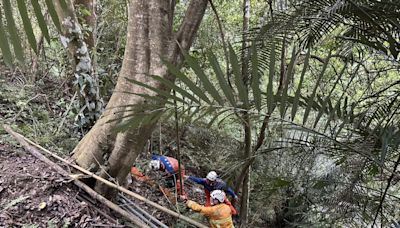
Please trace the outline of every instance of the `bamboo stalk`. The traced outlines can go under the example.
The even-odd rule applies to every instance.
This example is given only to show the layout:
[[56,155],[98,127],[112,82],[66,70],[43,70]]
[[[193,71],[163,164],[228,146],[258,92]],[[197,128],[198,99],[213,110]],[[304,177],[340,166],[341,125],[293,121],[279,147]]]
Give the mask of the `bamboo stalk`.
[[197,227],[204,228],[208,228],[205,225],[190,218],[177,213],[154,202],[149,200],[142,196],[138,194],[128,190],[109,181],[83,168],[68,161],[53,153],[23,136],[18,133],[14,132],[8,125],[4,125],[4,129],[11,134],[17,136],[22,139],[34,146],[38,148],[60,161],[74,168],[105,184],[108,186],[118,190],[137,199],[162,211],[177,218],[187,222]]
[[39,152],[36,148],[29,144],[25,137],[15,132],[8,126],[4,124],[4,129],[10,134],[28,151],[37,158],[48,165],[62,175],[69,178],[73,180],[74,184],[76,185],[88,193],[92,197],[102,203],[108,207],[121,215],[127,219],[131,222],[140,227],[149,227],[141,221],[135,216],[127,212],[118,206],[96,192],[91,188],[82,182],[76,179],[61,167],[55,163]]

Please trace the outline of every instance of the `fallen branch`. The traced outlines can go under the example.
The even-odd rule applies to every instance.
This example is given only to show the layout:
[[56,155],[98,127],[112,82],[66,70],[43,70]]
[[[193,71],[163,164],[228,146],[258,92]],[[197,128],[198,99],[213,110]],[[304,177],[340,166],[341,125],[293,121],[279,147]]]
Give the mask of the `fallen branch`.
[[21,135],[15,132],[8,126],[4,124],[4,129],[10,134],[28,151],[37,158],[48,165],[59,173],[64,176],[72,179],[75,185],[76,185],[88,193],[92,197],[97,200],[124,217],[129,221],[140,227],[149,227],[146,225],[135,216],[127,212],[118,206],[96,192],[91,188],[82,182],[76,179],[61,167],[50,160],[42,154],[34,147],[28,144],[29,141]]
[[126,208],[126,210],[137,216],[148,225],[152,228],[158,228],[153,223],[142,214],[138,212],[138,211],[133,208],[132,207],[128,202],[123,199],[120,199],[122,205],[119,206]]
[[[11,130],[9,126],[4,125],[4,129],[15,137],[20,139],[27,145],[26,141],[27,142],[60,161],[64,163],[97,180],[103,183],[108,186],[118,190],[141,201],[177,218],[187,222],[197,227],[204,228],[208,227],[188,217],[187,217],[175,212],[156,203],[147,199],[144,197],[138,194],[128,190],[109,181],[85,169],[66,160],[35,143],[23,136]],[[42,155],[38,152],[42,156]]]
[[138,211],[145,216],[146,216],[152,221],[158,225],[160,226],[158,227],[168,228],[168,226],[167,226],[160,221],[158,219],[151,215],[136,204],[134,203],[129,199],[122,194],[120,192],[118,195],[123,199],[125,200]]

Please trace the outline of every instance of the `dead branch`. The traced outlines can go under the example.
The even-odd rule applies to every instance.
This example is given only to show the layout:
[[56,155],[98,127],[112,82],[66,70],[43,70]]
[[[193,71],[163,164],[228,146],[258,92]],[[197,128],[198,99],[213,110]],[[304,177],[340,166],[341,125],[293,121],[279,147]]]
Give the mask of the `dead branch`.
[[[151,201],[144,197],[127,189],[117,185],[89,171],[62,158],[39,145],[33,142],[27,138],[18,133],[14,132],[8,125],[4,125],[4,129],[18,140],[25,148],[25,144],[29,148],[34,148],[28,144],[30,144],[40,149],[44,152],[60,161],[97,180],[112,188],[124,193],[137,199],[164,212],[177,218],[187,222],[197,227],[204,228],[208,227],[186,216],[184,216],[160,205],[152,201]],[[48,160],[52,163],[49,159],[36,150],[35,150],[38,155]],[[85,185],[85,186],[98,195],[102,197],[102,196],[98,194],[92,189]],[[66,172],[59,166],[57,167],[63,171]],[[72,175],[68,174],[66,175],[69,177]]]
[[72,179],[75,185],[76,185],[88,193],[92,197],[105,205],[127,219],[129,221],[141,227],[149,227],[146,225],[135,216],[127,212],[115,204],[108,200],[104,197],[100,195],[88,186],[82,182],[76,179],[67,172],[61,167],[53,162],[42,154],[34,147],[29,144],[25,137],[13,131],[8,125],[4,125],[4,129],[10,134],[28,151],[37,158],[48,165],[59,173],[64,176]]

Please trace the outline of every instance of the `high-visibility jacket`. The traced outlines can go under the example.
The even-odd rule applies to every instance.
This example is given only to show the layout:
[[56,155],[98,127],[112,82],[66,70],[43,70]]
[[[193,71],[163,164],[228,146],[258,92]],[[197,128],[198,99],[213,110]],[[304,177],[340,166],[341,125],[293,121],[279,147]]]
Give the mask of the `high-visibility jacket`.
[[[155,154],[152,155],[152,160],[159,160],[163,164],[160,170],[163,171],[167,172],[170,177],[173,178],[174,183],[176,186],[178,193],[181,193],[180,189],[182,188],[182,195],[185,195],[184,187],[184,183],[185,169],[183,165],[181,163],[181,171],[179,174],[179,164],[178,160],[172,157],[171,157]],[[180,184],[180,177],[182,177],[182,187]]]
[[213,228],[234,228],[233,222],[232,219],[231,210],[229,206],[227,204],[223,203],[208,207],[203,206],[193,201],[189,200],[187,202],[187,206],[193,210],[199,212],[205,216],[209,218],[210,227]]
[[[201,178],[193,176],[189,176],[189,180],[190,180],[198,184],[204,185],[204,189],[206,197],[206,201],[205,206],[211,206],[211,198],[210,193],[215,190],[222,190],[233,197],[234,198],[238,197],[235,193],[222,179],[218,178],[213,182],[213,185],[210,184],[212,183],[205,178]],[[237,213],[236,209],[233,206],[230,201],[229,201],[226,197],[225,202],[228,206],[230,206],[232,213],[232,215],[236,215]]]

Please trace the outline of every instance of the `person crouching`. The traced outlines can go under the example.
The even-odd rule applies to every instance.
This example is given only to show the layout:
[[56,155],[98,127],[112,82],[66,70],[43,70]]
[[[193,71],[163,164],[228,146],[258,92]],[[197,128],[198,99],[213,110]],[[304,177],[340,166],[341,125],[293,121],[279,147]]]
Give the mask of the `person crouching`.
[[199,212],[203,215],[209,218],[210,228],[234,228],[232,218],[232,214],[230,206],[224,203],[226,197],[224,192],[220,190],[213,190],[210,195],[212,200],[212,206],[208,207],[199,204],[193,201],[189,200],[186,203],[188,207],[195,211]]

